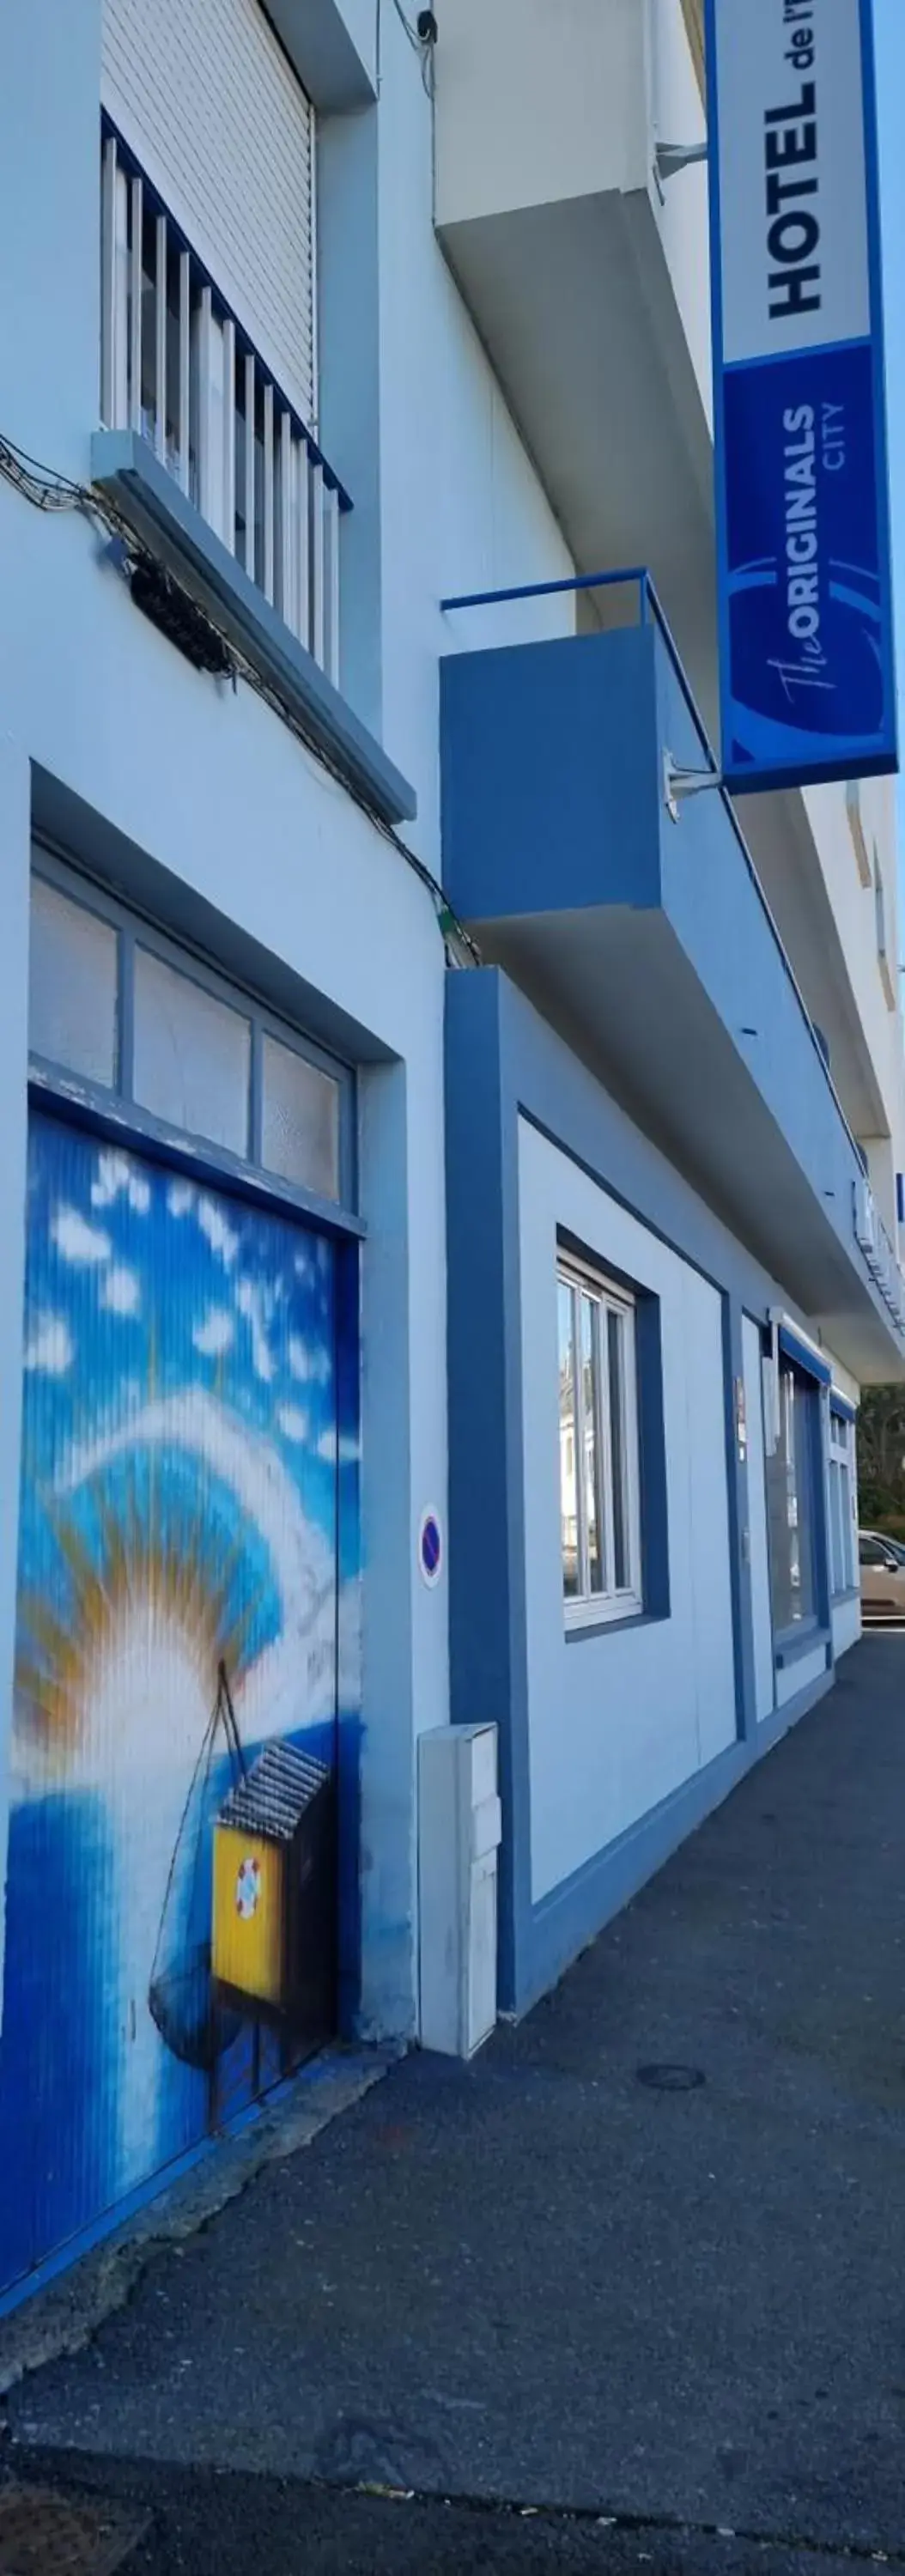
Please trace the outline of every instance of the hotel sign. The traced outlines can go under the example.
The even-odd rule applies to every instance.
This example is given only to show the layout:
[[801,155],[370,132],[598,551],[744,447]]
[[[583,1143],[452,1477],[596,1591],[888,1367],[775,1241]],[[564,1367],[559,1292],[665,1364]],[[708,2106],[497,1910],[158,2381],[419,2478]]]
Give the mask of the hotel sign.
[[735,791],[878,773],[897,767],[896,719],[881,298],[872,0],[706,0],[722,741],[724,776]]

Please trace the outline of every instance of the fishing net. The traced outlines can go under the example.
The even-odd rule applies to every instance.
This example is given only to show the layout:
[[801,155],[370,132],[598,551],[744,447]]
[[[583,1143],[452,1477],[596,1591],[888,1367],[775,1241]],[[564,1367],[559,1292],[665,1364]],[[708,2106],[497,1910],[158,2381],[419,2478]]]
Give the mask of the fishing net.
[[225,1664],[219,1663],[217,1695],[196,1761],[171,1860],[153,1959],[148,1996],[150,2012],[166,2048],[181,2062],[208,2075],[235,2041],[242,2026],[240,2015],[219,2001],[211,1970],[211,1842],[213,1821],[225,1792],[247,1775]]

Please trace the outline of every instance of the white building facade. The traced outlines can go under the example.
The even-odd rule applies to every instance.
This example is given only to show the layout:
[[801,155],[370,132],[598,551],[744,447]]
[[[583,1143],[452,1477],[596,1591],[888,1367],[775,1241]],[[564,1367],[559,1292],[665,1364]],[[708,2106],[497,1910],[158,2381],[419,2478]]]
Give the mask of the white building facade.
[[883,784],[667,812],[664,754],[701,766],[715,695],[705,176],[657,150],[703,136],[697,0],[448,0],[417,24],[392,0],[30,0],[0,35],[6,375],[0,413],[0,808],[6,893],[0,1031],[8,1174],[0,1328],[0,1851],[5,1885],[0,2073],[0,2297],[11,2301],[205,2144],[331,2033],[419,2037],[418,1737],[452,1723],[500,1730],[499,2005],[519,2012],[763,1750],[826,1689],[858,1626],[854,1421],[861,1384],[899,1372],[905,1352],[898,1228],[905,1156],[893,801]]

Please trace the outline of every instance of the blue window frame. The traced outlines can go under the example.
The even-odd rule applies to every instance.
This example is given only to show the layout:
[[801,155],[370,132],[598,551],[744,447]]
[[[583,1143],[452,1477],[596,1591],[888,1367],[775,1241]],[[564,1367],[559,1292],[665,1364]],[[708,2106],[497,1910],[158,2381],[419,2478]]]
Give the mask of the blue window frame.
[[29,1028],[31,1089],[121,1128],[124,1122],[153,1146],[191,1153],[193,1166],[217,1172],[340,1230],[363,1231],[356,1215],[355,1085],[353,1071],[268,1010],[253,994],[237,990],[203,959],[174,942],[38,844],[33,845]]
[[794,1363],[785,1350],[780,1348],[776,1445],[767,1459],[767,1492],[771,1594],[774,1636],[778,1646],[819,1623],[822,1589],[818,1550],[818,1463],[821,1433],[821,1396],[817,1380]]

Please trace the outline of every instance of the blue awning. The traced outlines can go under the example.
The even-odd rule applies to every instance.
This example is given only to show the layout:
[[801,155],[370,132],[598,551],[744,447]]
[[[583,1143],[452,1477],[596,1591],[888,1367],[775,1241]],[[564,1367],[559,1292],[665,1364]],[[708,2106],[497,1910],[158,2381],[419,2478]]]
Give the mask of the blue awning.
[[801,1370],[823,1386],[831,1387],[831,1370],[823,1359],[789,1327],[783,1324],[779,1328],[779,1345],[781,1352]]
[[836,1389],[831,1387],[830,1402],[831,1413],[847,1422],[854,1422],[857,1418],[857,1409]]

